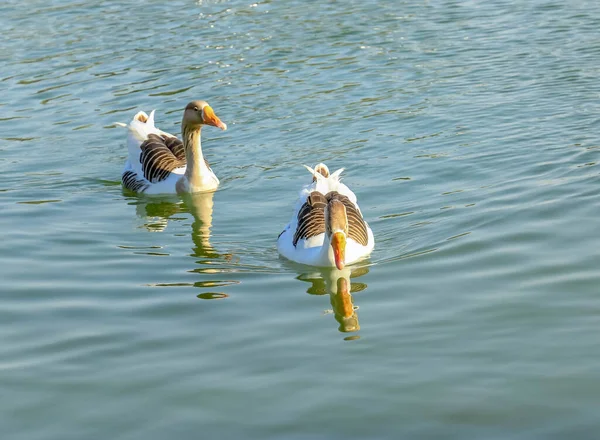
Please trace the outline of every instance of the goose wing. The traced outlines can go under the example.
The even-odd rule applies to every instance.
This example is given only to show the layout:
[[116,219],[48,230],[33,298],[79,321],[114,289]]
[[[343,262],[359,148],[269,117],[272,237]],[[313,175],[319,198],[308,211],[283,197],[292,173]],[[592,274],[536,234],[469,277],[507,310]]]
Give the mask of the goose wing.
[[172,136],[162,136],[165,145],[177,159],[185,163],[186,160],[185,155],[185,151],[184,146],[182,141],[176,137]]
[[298,224],[293,239],[294,248],[300,239],[306,239],[321,234],[325,232],[325,223],[324,210],[327,203],[326,197],[318,191],[314,191],[310,193],[305,202],[300,209],[297,216]]
[[[183,145],[179,146],[172,138],[155,134],[150,134],[146,140],[140,146],[140,162],[142,166],[142,172],[146,180],[152,183],[156,183],[164,180],[170,175],[172,171],[186,165],[185,156],[181,158],[176,155],[181,153],[183,149]],[[175,154],[171,148],[175,149]]]
[[[172,136],[162,136],[163,139],[166,146],[179,161],[182,161],[184,165],[186,164],[185,151],[184,146],[182,141],[176,137]],[[211,169],[208,161],[204,157],[204,161],[208,169]]]
[[335,199],[343,203],[346,209],[346,213],[348,222],[348,236],[365,247],[368,243],[368,237],[367,226],[358,207],[346,196],[335,191],[332,191],[324,195],[317,191],[312,191],[298,212],[298,223],[293,240],[294,247],[300,239],[306,239],[324,233],[326,228],[325,224],[324,209],[328,202]]

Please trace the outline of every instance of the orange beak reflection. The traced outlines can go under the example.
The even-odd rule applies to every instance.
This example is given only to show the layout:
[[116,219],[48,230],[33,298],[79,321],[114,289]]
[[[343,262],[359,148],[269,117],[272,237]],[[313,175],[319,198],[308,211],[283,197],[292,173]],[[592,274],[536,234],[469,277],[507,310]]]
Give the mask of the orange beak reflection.
[[331,245],[333,250],[335,263],[338,270],[342,270],[345,265],[345,256],[346,238],[344,233],[340,232],[335,232],[331,239]]
[[353,315],[354,311],[352,300],[350,293],[350,287],[348,282],[345,278],[341,277],[337,279],[337,294],[339,298],[341,305],[340,309],[344,318],[348,318]]
[[203,119],[205,124],[215,126],[225,131],[227,129],[227,125],[218,118],[211,107],[207,105],[203,110]]

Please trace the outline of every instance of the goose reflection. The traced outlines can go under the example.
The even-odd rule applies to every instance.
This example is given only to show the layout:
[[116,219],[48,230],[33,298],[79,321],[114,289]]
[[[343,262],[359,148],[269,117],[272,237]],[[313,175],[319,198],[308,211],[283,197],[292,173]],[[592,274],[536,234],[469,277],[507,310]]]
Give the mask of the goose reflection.
[[360,331],[360,326],[357,312],[358,308],[354,304],[352,294],[367,289],[367,284],[350,280],[353,278],[357,278],[365,274],[370,270],[366,267],[360,267],[356,268],[346,267],[342,270],[334,269],[314,269],[317,271],[300,274],[297,279],[313,284],[307,289],[307,293],[314,295],[322,295],[329,294],[334,317],[339,324],[338,330],[343,333],[356,332]]
[[181,197],[163,198],[155,200],[149,199],[140,199],[136,206],[136,214],[146,222],[142,226],[151,232],[162,232],[167,228],[169,221],[185,220],[185,218],[177,215],[189,213],[194,217],[191,234],[194,245],[191,256],[202,258],[218,258],[222,256],[210,245],[210,233],[212,222],[214,192],[200,193],[188,194]]
[[192,256],[196,257],[213,259],[221,257],[210,244],[210,232],[212,225],[213,202],[214,192],[206,193],[188,194],[183,197],[183,207],[192,214],[194,220],[192,224],[192,231],[191,235],[194,246],[192,249]]

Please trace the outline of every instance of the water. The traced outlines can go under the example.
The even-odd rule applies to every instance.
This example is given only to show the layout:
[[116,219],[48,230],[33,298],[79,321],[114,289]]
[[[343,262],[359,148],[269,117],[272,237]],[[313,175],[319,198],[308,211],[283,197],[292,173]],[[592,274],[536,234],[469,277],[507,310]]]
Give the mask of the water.
[[[600,359],[598,349],[600,258],[598,183],[600,7],[596,2],[388,2],[378,1],[277,2],[211,1],[83,2],[6,0],[0,7],[1,43],[0,114],[0,223],[3,233],[0,248],[0,429],[4,439],[159,439],[170,438],[265,439],[597,438]],[[156,109],[158,126],[177,133],[184,105],[192,99],[207,99],[230,130],[204,129],[204,149],[223,185],[213,196],[147,198],[123,194],[118,181],[126,157],[125,132],[113,122],[127,122],[136,111]],[[376,249],[368,261],[343,274],[290,264],[278,257],[274,241],[291,214],[298,188],[310,178],[301,163],[346,167],[345,182],[354,190],[376,237]],[[352,297],[339,298],[332,290],[340,277],[351,275]]]

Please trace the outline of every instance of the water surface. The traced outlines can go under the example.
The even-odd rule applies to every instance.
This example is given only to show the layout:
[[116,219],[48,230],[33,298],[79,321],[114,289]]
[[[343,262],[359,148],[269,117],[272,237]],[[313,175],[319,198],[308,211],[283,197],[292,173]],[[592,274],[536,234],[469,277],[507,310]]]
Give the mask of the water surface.
[[[600,258],[598,183],[600,8],[595,2],[387,2],[370,0],[322,3],[217,1],[78,2],[9,0],[0,6],[2,36],[0,92],[0,229],[0,274],[2,281],[0,316],[0,423],[3,439],[156,439],[173,438],[266,439],[597,438],[600,358],[598,349]],[[140,197],[123,193],[118,180],[126,157],[125,132],[113,122],[127,122],[139,110],[157,109],[156,122],[162,129],[178,133],[182,108],[192,99],[207,99],[230,130],[203,130],[204,150],[222,184],[216,193],[187,197]],[[377,239],[372,258],[342,273],[291,264],[277,257],[275,239],[291,215],[298,189],[311,178],[301,165],[324,161],[333,169],[345,166],[344,181],[354,190]],[[339,282],[349,283],[349,296],[335,293]]]

